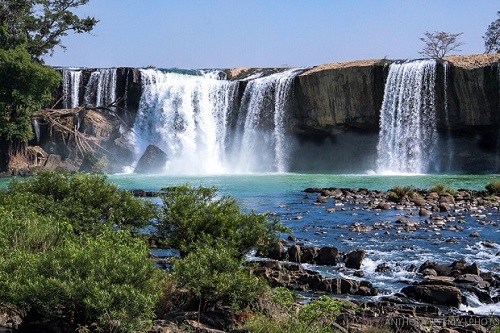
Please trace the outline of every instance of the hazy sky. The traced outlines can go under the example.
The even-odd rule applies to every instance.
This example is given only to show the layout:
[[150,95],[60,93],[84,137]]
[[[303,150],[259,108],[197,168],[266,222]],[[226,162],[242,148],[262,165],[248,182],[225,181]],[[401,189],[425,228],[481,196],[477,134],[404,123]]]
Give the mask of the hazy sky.
[[80,14],[93,16],[100,20],[92,34],[69,35],[63,41],[68,50],[57,49],[54,56],[46,59],[47,64],[60,66],[111,67],[125,66],[138,67],[153,65],[160,67],[199,68],[308,66],[333,62],[380,58],[398,59],[419,58],[423,44],[419,39],[425,31],[464,32],[460,40],[465,44],[457,54],[475,54],[484,52],[484,42],[482,38],[489,24],[496,19],[500,6],[500,0],[290,0],[90,0],[89,4],[79,10]]

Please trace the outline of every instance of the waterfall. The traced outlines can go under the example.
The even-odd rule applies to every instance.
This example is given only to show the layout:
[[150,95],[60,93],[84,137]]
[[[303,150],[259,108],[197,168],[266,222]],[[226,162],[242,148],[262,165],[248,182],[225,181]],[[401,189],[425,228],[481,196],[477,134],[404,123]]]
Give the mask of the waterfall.
[[377,148],[378,153],[377,168],[379,173],[408,173],[419,174],[427,172],[431,164],[437,140],[435,97],[436,60],[420,60],[401,63],[394,63],[390,65],[380,116],[380,123],[379,142]]
[[96,102],[96,106],[105,106],[110,104],[116,100],[116,91],[117,71],[114,67],[110,69],[99,69],[99,75],[97,85]]
[[167,153],[169,160],[167,171],[174,173],[190,173],[194,174],[203,173],[224,173],[224,155],[226,148],[226,138],[227,118],[237,94],[238,82],[219,80],[216,74],[199,72],[194,75],[176,72],[150,69],[141,69],[142,93],[139,105],[139,110],[134,124],[135,144],[137,148],[138,156],[143,152],[148,144],[155,144]]
[[113,102],[117,99],[116,91],[117,77],[117,72],[116,68],[111,68],[109,69],[97,69],[92,72],[85,86],[84,91],[83,101],[85,105],[94,106],[106,106]]
[[36,142],[38,145],[40,142],[40,127],[38,119],[34,118],[32,118],[31,122],[35,136]]
[[287,172],[288,139],[286,133],[286,120],[285,113],[289,105],[290,90],[293,79],[302,69],[296,69],[264,77],[247,79],[240,107],[237,99],[239,82],[220,79],[218,72],[168,71],[149,69],[141,69],[142,91],[138,112],[134,125],[134,141],[138,158],[149,144],[155,144],[166,152],[169,160],[166,166],[167,173],[201,174],[267,172]]
[[79,106],[80,84],[82,75],[82,71],[79,69],[74,69],[66,68],[62,70],[63,82],[62,88],[63,96],[62,103],[64,108],[75,108]]
[[305,69],[294,69],[249,81],[244,92],[239,114],[247,117],[240,119],[239,132],[241,143],[236,145],[237,152],[233,156],[237,158],[234,162],[236,172],[288,172],[288,140],[286,132],[286,119],[285,114],[289,106],[291,85],[295,76]]

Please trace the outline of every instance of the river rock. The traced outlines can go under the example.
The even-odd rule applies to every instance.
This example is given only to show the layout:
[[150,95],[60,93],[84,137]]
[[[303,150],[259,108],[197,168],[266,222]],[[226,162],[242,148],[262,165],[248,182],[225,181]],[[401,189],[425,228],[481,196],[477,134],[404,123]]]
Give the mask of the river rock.
[[345,261],[345,266],[348,268],[356,269],[360,269],[362,262],[365,257],[366,253],[364,250],[357,249],[346,254]]
[[321,248],[320,248],[318,256],[319,260],[318,260],[320,264],[327,265],[335,265],[339,262],[340,254],[337,248],[333,247],[323,247]]
[[134,171],[135,173],[139,173],[143,174],[148,173],[159,173],[163,171],[165,167],[167,160],[167,154],[158,147],[154,145],[149,145],[144,153],[140,159]]
[[426,302],[431,304],[449,306],[459,308],[461,304],[462,293],[459,288],[453,286],[433,285],[415,285],[413,286],[409,286],[402,289],[402,292],[406,295],[418,301]]
[[301,262],[301,249],[299,245],[294,245],[290,247],[287,252],[288,260],[292,261],[293,262]]
[[319,249],[318,247],[304,247],[303,249],[302,247],[301,262],[304,263],[313,263],[317,261]]

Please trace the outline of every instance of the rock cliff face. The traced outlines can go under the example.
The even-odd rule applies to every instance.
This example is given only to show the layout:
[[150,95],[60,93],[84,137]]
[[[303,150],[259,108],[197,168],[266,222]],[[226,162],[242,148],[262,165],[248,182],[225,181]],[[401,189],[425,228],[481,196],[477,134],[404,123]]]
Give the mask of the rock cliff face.
[[364,61],[342,64],[333,64],[316,67],[298,76],[296,80],[295,95],[297,102],[295,131],[302,132],[315,136],[319,133],[337,129],[372,131],[378,131],[378,120],[384,92],[384,84],[387,73],[389,62],[382,60]]
[[[363,172],[376,169],[380,111],[384,96],[384,90],[391,62],[383,59],[330,64],[314,67],[295,77],[290,96],[290,108],[286,117],[288,129],[292,135],[289,152],[291,170],[318,172]],[[453,56],[438,62],[436,69],[436,116],[439,135],[439,148],[436,153],[437,159],[446,163],[439,162],[430,172],[500,172],[500,55],[478,55],[474,56]],[[103,123],[109,116],[83,118],[80,131],[90,135],[95,132],[99,139],[104,142],[107,150],[125,150],[127,155],[126,162],[130,164],[133,147],[126,147],[126,127],[132,127],[137,113],[142,92],[140,71],[132,68],[117,68],[114,92],[118,101],[114,110],[119,119],[113,118],[108,125]],[[63,164],[67,156],[77,156],[67,148],[60,148],[65,143],[50,127],[41,125],[38,141],[32,143],[44,148],[46,152],[61,155]],[[226,71],[228,80],[239,80],[235,111],[241,103],[248,76],[259,72],[267,75],[282,71],[281,69],[235,69]],[[92,84],[92,77],[98,70],[84,69],[80,82],[79,105],[97,96],[83,96],[83,90]],[[107,159],[119,163],[125,162],[111,155]],[[77,169],[85,166],[85,158],[81,156],[82,163],[73,167]],[[56,101],[63,94],[62,90],[54,96]],[[110,170],[117,170],[120,165],[114,165]],[[64,107],[61,102],[58,107]]]

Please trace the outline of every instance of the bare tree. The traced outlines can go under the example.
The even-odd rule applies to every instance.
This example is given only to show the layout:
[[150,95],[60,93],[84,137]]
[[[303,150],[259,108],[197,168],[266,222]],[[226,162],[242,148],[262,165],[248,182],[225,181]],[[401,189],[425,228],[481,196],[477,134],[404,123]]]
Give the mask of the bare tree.
[[436,31],[432,33],[430,32],[424,32],[425,37],[419,39],[425,43],[423,50],[419,52],[422,55],[432,58],[443,58],[448,53],[452,51],[462,51],[457,48],[465,44],[458,41],[458,37],[464,33],[459,33],[455,34],[442,31]]
[[484,37],[483,38],[485,42],[485,53],[494,53],[492,52],[500,53],[500,15],[500,11],[496,13],[499,17],[499,18],[494,21],[489,25]]

